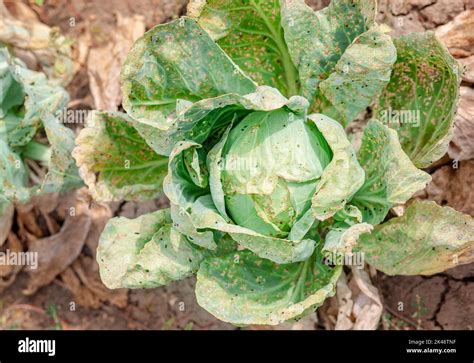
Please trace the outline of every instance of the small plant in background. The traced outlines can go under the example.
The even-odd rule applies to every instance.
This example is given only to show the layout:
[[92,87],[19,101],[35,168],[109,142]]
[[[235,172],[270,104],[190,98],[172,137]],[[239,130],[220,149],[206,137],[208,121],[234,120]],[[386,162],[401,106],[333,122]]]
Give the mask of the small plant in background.
[[[123,106],[127,113],[94,112],[78,138],[74,153],[81,175],[96,200],[141,200],[155,197],[164,191],[172,207],[133,219],[113,218],[101,236],[97,256],[103,282],[110,288],[154,288],[197,274],[196,297],[201,306],[220,319],[235,324],[277,324],[312,312],[333,294],[343,266],[324,263],[327,254],[362,253],[369,264],[390,275],[430,275],[473,260],[474,222],[471,217],[431,202],[415,201],[406,207],[403,215],[385,221],[392,207],[403,205],[432,179],[422,168],[428,168],[446,153],[452,130],[460,80],[460,67],[432,33],[414,34],[393,39],[375,22],[376,0],[333,0],[325,10],[315,12],[301,0],[262,1],[254,0],[190,1],[187,16],[149,30],[132,48],[122,70]],[[366,126],[357,153],[343,129],[371,105],[375,115]]]
[[28,69],[22,61],[10,54],[8,47],[0,47],[0,207],[0,216],[9,208],[12,203],[25,202],[33,195],[61,191],[82,185],[74,160],[71,156],[75,141],[74,133],[59,122],[58,114],[67,104],[69,97],[66,91],[56,82],[48,79],[45,74]]

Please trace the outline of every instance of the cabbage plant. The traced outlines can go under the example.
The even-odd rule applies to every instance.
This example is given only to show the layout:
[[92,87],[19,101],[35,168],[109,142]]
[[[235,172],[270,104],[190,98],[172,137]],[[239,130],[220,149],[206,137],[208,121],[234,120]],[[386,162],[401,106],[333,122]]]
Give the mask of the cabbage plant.
[[[74,145],[74,133],[59,122],[59,113],[67,104],[69,97],[67,93],[58,83],[48,79],[45,74],[28,69],[22,61],[10,54],[8,48],[0,46],[0,206],[0,218],[3,213],[12,203],[25,202],[32,196],[42,193],[57,192],[82,185],[74,160],[71,156]],[[45,175],[30,165],[31,160],[48,170]]]
[[[445,154],[451,135],[460,79],[460,67],[432,33],[412,34],[394,39],[375,22],[376,0],[335,0],[322,11],[314,11],[301,0],[194,0],[189,3],[187,16],[153,28],[135,43],[122,68],[123,113],[95,112],[80,135],[74,154],[83,177],[96,199],[106,201],[122,199],[141,200],[158,196],[163,190],[170,201],[170,208],[131,219],[121,217],[110,220],[101,236],[97,254],[102,280],[110,288],[154,288],[197,274],[196,293],[198,304],[220,319],[235,324],[277,324],[312,312],[333,294],[343,265],[329,261],[329,257],[360,253],[374,267],[388,274],[433,274],[473,260],[474,222],[469,216],[431,202],[415,201],[407,206],[403,215],[391,218],[390,210],[405,203],[432,180],[425,170]],[[370,106],[373,117],[366,126],[357,151],[344,129]],[[401,118],[403,111],[414,112],[414,123]]]

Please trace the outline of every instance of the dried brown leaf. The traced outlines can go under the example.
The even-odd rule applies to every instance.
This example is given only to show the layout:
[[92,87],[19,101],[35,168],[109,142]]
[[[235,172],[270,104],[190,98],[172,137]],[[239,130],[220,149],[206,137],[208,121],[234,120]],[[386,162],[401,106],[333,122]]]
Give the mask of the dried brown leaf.
[[334,330],[351,330],[354,325],[352,318],[352,309],[353,307],[352,292],[348,285],[347,277],[343,271],[340,278],[337,283],[337,298],[339,306],[336,325]]
[[[17,275],[22,269],[22,265],[16,265],[14,266],[10,265],[0,265],[0,293],[9,286],[15,281]],[[9,250],[14,253],[18,253],[23,251],[23,245],[14,233],[10,232],[8,235],[7,243],[5,245],[5,250]]]
[[49,284],[75,260],[79,255],[86,241],[89,231],[91,223],[91,219],[88,214],[85,213],[67,217],[63,226],[58,234],[52,236],[31,241],[29,241],[29,252],[38,252],[38,269],[29,271],[30,278],[26,288],[23,293],[27,295],[32,295],[41,287]]
[[92,48],[90,51],[87,64],[91,92],[93,96],[96,108],[102,110],[116,111],[121,103],[120,78],[120,73],[123,61],[134,42],[145,32],[144,16],[136,15],[132,17],[124,17],[119,13],[117,13],[117,22],[115,30],[111,36],[111,40],[104,46],[99,48]]
[[338,310],[337,321],[335,328],[337,330],[373,330],[377,329],[383,310],[383,308],[378,290],[372,283],[369,275],[365,270],[353,267],[349,282],[344,274],[337,283],[337,297],[339,306]]
[[125,308],[128,303],[128,290],[124,289],[108,290],[102,283],[98,272],[96,268],[96,263],[91,257],[82,255],[65,271],[61,274],[61,278],[66,288],[72,292],[77,303],[83,306],[91,308],[100,308],[103,303],[107,303],[112,304],[121,308]]
[[381,302],[379,293],[376,287],[372,283],[368,274],[365,270],[354,267],[352,269],[353,277],[361,292],[354,301],[353,314],[356,318],[353,329],[356,330],[374,330],[378,327],[383,310],[383,306]]

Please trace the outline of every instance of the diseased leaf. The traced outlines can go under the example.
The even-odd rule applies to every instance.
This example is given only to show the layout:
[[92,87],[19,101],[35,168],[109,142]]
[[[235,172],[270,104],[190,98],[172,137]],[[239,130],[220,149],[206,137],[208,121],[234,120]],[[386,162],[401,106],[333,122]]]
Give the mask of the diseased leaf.
[[398,57],[393,69],[391,79],[380,99],[376,112],[376,117],[381,121],[397,131],[403,149],[417,167],[426,168],[439,159],[445,154],[452,136],[452,129],[459,91],[460,77],[460,69],[458,64],[431,31],[426,33],[414,33],[394,39]]
[[304,262],[280,265],[265,259],[259,258],[249,251],[242,251],[219,258],[208,259],[203,262],[197,276],[196,294],[198,303],[212,314],[224,321],[239,325],[256,324],[276,325],[290,319],[296,318],[312,311],[322,304],[327,297],[334,295],[336,282],[342,270],[340,266],[333,268],[323,264],[320,252],[316,252],[311,258]]
[[79,172],[94,198],[100,201],[108,201],[124,199],[130,200],[135,199],[151,199],[161,194],[162,188],[162,182],[167,172],[168,159],[155,153],[140,136],[133,126],[133,121],[125,114],[117,112],[95,112],[90,115],[87,127],[83,129],[77,139],[77,146],[72,153],[79,168]]
[[431,179],[430,175],[416,168],[402,149],[395,131],[375,120],[371,120],[365,128],[361,146],[358,156],[359,162],[365,171],[366,177],[364,184],[353,197],[351,203],[359,208],[363,216],[363,221],[375,225],[382,222],[390,209],[397,204],[403,204],[418,191],[424,189]]
[[[355,39],[352,44],[348,47],[337,63],[333,72],[328,78],[321,82],[319,86],[322,97],[330,102],[329,109],[334,108],[341,116],[340,120],[345,126],[358,116],[361,112],[367,108],[375,97],[379,96],[385,86],[389,82],[392,67],[396,60],[396,50],[389,35],[384,34],[378,27],[373,27]],[[315,101],[321,113],[326,113],[328,107],[326,102],[319,103]]]
[[199,100],[218,96],[227,93],[246,94],[254,91],[256,87],[255,83],[246,76],[214,42],[210,37],[197,23],[194,19],[184,17],[175,21],[157,26],[149,31],[134,44],[124,63],[121,76],[124,108],[131,117],[140,122],[166,131],[173,122],[178,100],[184,100],[194,102]]
[[314,96],[320,97],[319,84],[333,73],[337,64],[346,50],[356,38],[368,30],[373,25],[376,12],[376,0],[332,0],[329,6],[320,11],[315,12],[302,0],[282,0],[282,25],[284,29],[286,39],[292,59],[298,70],[303,94],[307,99],[312,100]]
[[404,215],[393,219],[376,227],[370,235],[366,234],[361,236],[357,245],[356,249],[364,253],[368,263],[379,270],[389,275],[430,275],[441,272],[453,267],[474,261],[474,219],[449,207],[440,207],[434,202],[414,201],[406,210]]
[[288,97],[298,94],[298,73],[290,57],[281,25],[280,0],[192,0],[188,6],[188,15],[198,19],[198,22],[243,71],[259,84],[275,87]]
[[169,210],[160,210],[154,213],[144,215],[135,219],[129,219],[121,217],[111,219],[106,226],[101,236],[97,253],[97,258],[100,268],[101,279],[108,288],[148,288],[157,287],[192,275],[198,268],[204,257],[202,250],[188,241],[186,237],[173,228]]

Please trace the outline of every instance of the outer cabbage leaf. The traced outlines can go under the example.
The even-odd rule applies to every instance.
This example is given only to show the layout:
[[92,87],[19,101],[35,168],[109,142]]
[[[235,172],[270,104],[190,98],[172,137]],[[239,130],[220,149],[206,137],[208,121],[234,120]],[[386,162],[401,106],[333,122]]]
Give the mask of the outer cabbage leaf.
[[396,52],[390,37],[384,34],[375,24],[376,0],[334,0],[323,10],[315,12],[302,0],[282,0],[282,25],[285,31],[285,37],[292,58],[299,71],[303,95],[308,99],[313,101],[313,110],[326,114],[346,125],[351,121],[375,99],[389,80],[392,66],[396,58]]
[[397,51],[397,61],[394,66],[391,79],[381,97],[377,108],[376,117],[397,131],[403,149],[417,167],[424,168],[441,158],[446,152],[451,139],[455,112],[459,95],[460,71],[458,64],[432,32],[410,34],[394,40]]
[[395,131],[375,120],[371,120],[365,128],[361,146],[358,155],[359,161],[365,171],[366,179],[363,186],[355,195],[351,203],[359,208],[363,215],[363,221],[375,225],[381,223],[387,215],[390,208],[397,204],[403,204],[418,191],[424,189],[431,180],[430,175],[416,168],[402,149]]
[[256,84],[242,72],[202,28],[197,23],[194,19],[184,17],[175,21],[157,26],[149,31],[134,44],[124,63],[121,76],[124,108],[131,117],[144,124],[163,130],[167,130],[173,122],[179,99],[193,102],[229,93],[246,94],[255,90]]
[[100,238],[97,254],[97,259],[100,269],[101,279],[108,288],[149,288],[161,286],[176,280],[180,280],[193,274],[198,268],[204,257],[202,249],[189,242],[186,237],[173,228],[169,210],[160,210],[154,213],[144,215],[135,219],[129,219],[121,217],[111,219],[106,226]]
[[299,71],[303,93],[310,100],[318,91],[319,83],[331,74],[345,51],[357,37],[368,30],[374,23],[376,2],[367,0],[333,0],[329,6],[320,11],[315,11],[306,4],[304,0],[282,0],[282,25],[285,31],[285,37],[292,58]]
[[279,89],[283,94],[290,96],[298,94],[298,74],[289,54],[281,26],[280,0],[192,0],[188,6],[188,15],[197,18],[199,23],[242,70],[259,84],[271,86]]
[[204,308],[221,320],[239,325],[256,324],[276,325],[290,319],[299,317],[319,307],[327,297],[334,295],[336,283],[342,270],[341,265],[333,268],[323,264],[320,252],[316,252],[313,256],[304,262],[280,265],[265,259],[259,258],[249,251],[240,251],[221,258],[209,259],[203,262],[197,276],[196,294],[198,303]]
[[390,275],[429,275],[441,272],[456,266],[474,262],[474,219],[449,207],[440,207],[434,202],[414,201],[406,210],[404,215],[377,226],[370,235],[362,235],[356,248],[365,254],[367,262],[379,270]]
[[133,127],[133,121],[125,114],[117,112],[99,112],[95,111],[90,116],[87,127],[83,129],[77,139],[77,147],[72,151],[78,165],[80,174],[89,188],[91,194],[96,200],[107,201],[126,199],[151,199],[161,194],[162,188],[162,182],[167,172],[168,159],[155,153],[146,143]]
[[[340,116],[341,122],[346,125],[360,114],[383,90],[389,81],[392,67],[396,60],[396,50],[390,36],[385,34],[377,27],[374,27],[355,39],[353,43],[348,47],[337,63],[332,74],[319,84],[322,102],[315,101],[321,113],[332,112],[333,107]],[[326,100],[330,102],[329,107]]]

